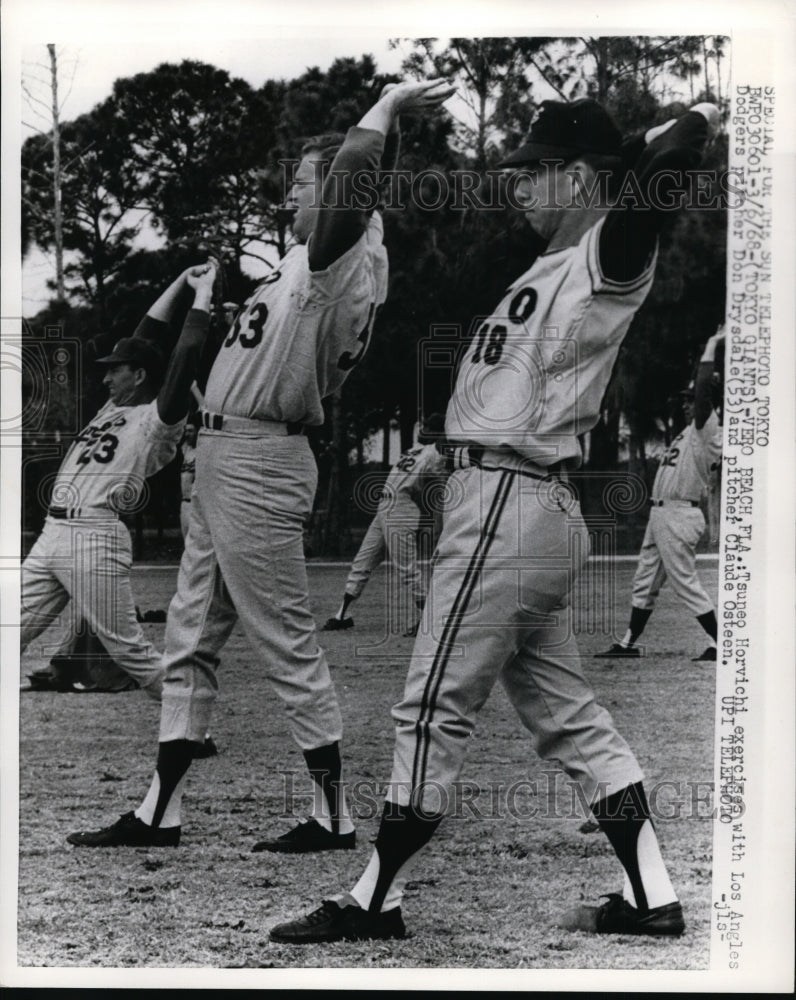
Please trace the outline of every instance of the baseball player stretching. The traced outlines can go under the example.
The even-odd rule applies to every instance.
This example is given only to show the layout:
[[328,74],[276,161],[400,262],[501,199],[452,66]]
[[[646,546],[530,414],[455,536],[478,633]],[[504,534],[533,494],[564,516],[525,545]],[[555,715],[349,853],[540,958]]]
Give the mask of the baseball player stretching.
[[394,708],[396,739],[392,776],[373,855],[355,888],[307,915],[273,928],[271,940],[292,943],[405,936],[400,907],[403,886],[412,862],[442,820],[479,711],[499,677],[542,757],[559,763],[581,787],[625,872],[624,889],[600,906],[580,906],[562,918],[565,927],[587,931],[665,935],[683,932],[683,913],[663,862],[648,809],[639,764],[583,675],[567,612],[570,589],[586,558],[589,538],[577,504],[566,488],[566,468],[580,460],[578,436],[593,427],[623,336],[652,284],[658,231],[665,215],[655,197],[671,196],[682,182],[682,170],[698,164],[710,123],[719,120],[713,105],[702,105],[650,135],[634,171],[650,208],[620,202],[611,208],[607,191],[593,196],[597,171],[620,162],[621,136],[598,103],[583,99],[574,103],[545,102],[525,145],[502,164],[521,171],[509,178],[529,223],[548,241],[546,250],[510,288],[490,317],[478,325],[461,361],[446,420],[460,502],[446,506],[423,622],[416,641],[402,701]]
[[[430,435],[443,431],[442,416],[438,415],[438,425],[431,418],[418,435],[418,444],[403,454],[393,467],[384,485],[379,507],[365,535],[351,566],[342,603],[336,615],[328,619],[324,626],[325,632],[353,628],[353,618],[345,616],[349,606],[360,597],[373,571],[388,553],[397,571],[400,583],[406,590],[415,608],[421,612],[426,598],[426,586],[417,558],[417,536],[422,514],[423,492],[448,473],[448,461],[434,445]],[[417,622],[404,633],[408,636],[416,634],[418,626]]]
[[165,676],[157,767],[151,786],[140,807],[103,831],[69,835],[70,842],[85,846],[176,845],[180,839],[182,791],[196,741],[203,739],[217,692],[219,655],[238,617],[258,658],[251,668],[266,675],[284,704],[293,737],[303,752],[315,790],[313,816],[278,838],[257,843],[253,849],[292,853],[354,847],[355,831],[346,807],[339,743],[342,734],[341,713],[309,605],[301,526],[311,511],[318,473],[303,427],[323,424],[322,398],[337,390],[368,347],[375,313],[387,292],[387,255],[382,243],[382,223],[372,198],[361,208],[356,192],[376,193],[378,169],[391,169],[397,152],[399,111],[435,109],[454,92],[444,81],[402,84],[389,90],[346,136],[321,136],[305,145],[288,198],[296,244],[241,309],[214,362],[207,384],[188,534],[166,629]]
[[[54,621],[72,597],[74,620],[84,619],[112,659],[152,697],[160,700],[163,671],[160,654],[145,638],[138,622],[130,584],[132,557],[130,534],[117,512],[134,510],[148,478],[174,458],[188,412],[190,389],[207,329],[200,312],[212,289],[213,266],[208,264],[184,272],[154,304],[131,337],[120,339],[109,356],[97,360],[107,369],[103,380],[110,398],[76,439],[59,468],[43,530],[22,566],[21,651]],[[159,392],[157,387],[163,372],[163,359],[154,341],[162,338],[188,287],[195,290],[194,308],[188,314]]]
[[640,657],[642,651],[635,645],[652,613],[656,599],[664,582],[668,578],[676,595],[685,603],[709,637],[711,643],[695,661],[716,661],[717,622],[714,605],[701,583],[697,574],[695,554],[696,546],[705,529],[705,521],[700,502],[709,485],[711,471],[721,458],[722,430],[712,399],[714,370],[717,347],[724,342],[721,330],[707,341],[698,369],[694,392],[688,392],[683,404],[687,426],[672,442],[662,459],[653,484],[650,514],[633,583],[630,622],[622,641],[614,644],[605,652],[596,654],[596,658]]

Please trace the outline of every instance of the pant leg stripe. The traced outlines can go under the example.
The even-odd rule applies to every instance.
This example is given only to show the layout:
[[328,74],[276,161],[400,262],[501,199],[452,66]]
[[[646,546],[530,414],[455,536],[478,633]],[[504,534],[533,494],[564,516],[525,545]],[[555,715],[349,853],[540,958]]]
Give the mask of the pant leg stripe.
[[430,746],[429,725],[433,715],[440,686],[458,630],[484,565],[485,560],[496,533],[499,521],[516,474],[512,471],[504,471],[502,475],[474,552],[464,576],[439,642],[432,667],[425,685],[419,718],[415,725],[416,745],[413,766],[412,789],[418,788],[424,778]]

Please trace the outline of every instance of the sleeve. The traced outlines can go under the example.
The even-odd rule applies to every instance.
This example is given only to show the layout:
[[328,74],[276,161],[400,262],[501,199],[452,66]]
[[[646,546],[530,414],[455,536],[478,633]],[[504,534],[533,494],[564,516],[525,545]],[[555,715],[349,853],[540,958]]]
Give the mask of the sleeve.
[[146,452],[145,465],[145,473],[146,477],[153,475],[170,462],[176,455],[185,424],[185,417],[174,424],[167,424],[161,419],[158,409],[157,400],[153,400],[148,406],[148,411],[142,422],[143,440],[142,449]]
[[[631,167],[623,185],[628,194],[608,213],[600,235],[599,256],[601,271],[608,278],[617,282],[630,282],[643,271],[655,248],[657,237],[665,219],[670,216],[678,194],[684,190],[685,181],[684,172],[699,165],[708,134],[708,122],[699,111],[690,111],[677,120],[673,126],[654,139],[644,150],[635,166]],[[640,148],[631,143],[629,149]]]
[[694,421],[694,428],[696,439],[699,443],[704,453],[709,465],[715,464],[722,456],[723,436],[722,428],[719,422],[717,413],[713,410],[704,425],[699,429]]
[[137,326],[133,334],[134,337],[163,343],[166,335],[169,329],[169,324],[163,321],[155,319],[146,314]]
[[367,228],[369,219],[379,201],[378,172],[385,144],[385,135],[375,130],[352,127],[333,162],[323,188],[322,204],[315,229],[309,241],[308,258],[311,272],[326,269],[358,241]]
[[184,420],[189,410],[191,395],[191,386],[196,378],[210,321],[210,315],[203,310],[191,309],[188,313],[179,338],[172,353],[163,383],[157,398],[157,411],[160,419],[167,425],[173,425]]

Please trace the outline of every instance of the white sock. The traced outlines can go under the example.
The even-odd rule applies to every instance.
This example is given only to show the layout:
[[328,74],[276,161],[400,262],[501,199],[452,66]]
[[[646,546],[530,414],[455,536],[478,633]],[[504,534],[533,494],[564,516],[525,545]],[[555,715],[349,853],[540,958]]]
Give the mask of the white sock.
[[628,629],[620,643],[620,645],[626,648],[630,647],[632,643],[632,632]]
[[[651,909],[676,901],[677,897],[662,858],[656,834],[649,818],[641,828],[636,847],[638,866],[647,899],[647,907]],[[635,897],[627,875],[626,876],[622,894],[627,902],[636,907]]]
[[[177,785],[167,805],[158,828],[169,828],[181,825],[181,804],[185,781],[187,775],[184,775]],[[149,789],[141,805],[135,810],[135,814],[140,820],[148,825],[152,825],[154,815],[160,791],[160,779],[156,770]]]
[[[313,799],[312,816],[327,832],[332,830],[331,817],[328,804],[322,788],[317,782],[313,781]],[[349,833],[355,829],[348,810],[344,784],[341,782],[337,790],[338,812],[338,833],[343,834]]]
[[[369,862],[365,870],[354,888],[350,891],[350,895],[363,909],[367,909],[373,897],[380,869],[380,861],[378,853],[374,848]],[[399,906],[402,900],[403,890],[416,856],[415,854],[401,867],[390,885],[381,908],[381,912],[386,912]]]

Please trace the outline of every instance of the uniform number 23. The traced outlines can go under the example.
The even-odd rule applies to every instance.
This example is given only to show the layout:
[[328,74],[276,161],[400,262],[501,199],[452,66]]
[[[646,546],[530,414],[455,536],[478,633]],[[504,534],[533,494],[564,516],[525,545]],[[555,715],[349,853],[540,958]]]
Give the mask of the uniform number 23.
[[244,316],[248,323],[247,330],[241,333],[241,316],[237,317],[228,337],[224,342],[224,347],[231,347],[237,340],[243,348],[254,348],[261,342],[268,315],[267,306],[263,303],[258,303]]

